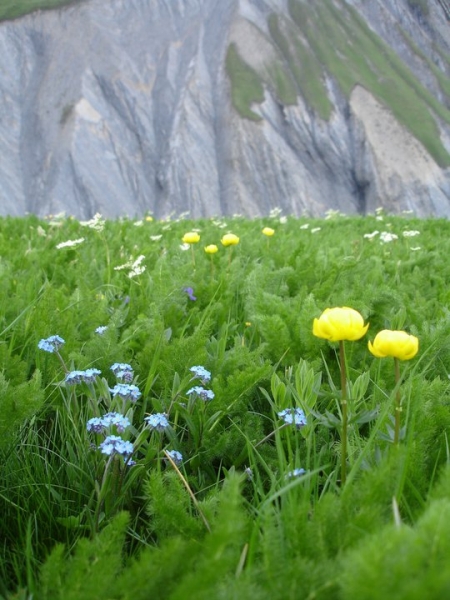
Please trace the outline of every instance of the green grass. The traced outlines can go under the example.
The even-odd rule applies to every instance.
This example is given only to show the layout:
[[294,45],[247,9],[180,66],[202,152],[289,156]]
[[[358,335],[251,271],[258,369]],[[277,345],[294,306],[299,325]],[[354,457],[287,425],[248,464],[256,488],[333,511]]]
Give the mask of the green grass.
[[233,105],[240,115],[251,120],[258,121],[262,118],[250,108],[252,103],[261,103],[264,98],[264,89],[259,75],[248,65],[241,59],[235,45],[231,44],[228,50],[226,58],[226,67],[231,85],[231,96]]
[[[450,111],[429,92],[383,40],[372,31],[354,9],[341,1],[337,6],[328,0],[318,4],[306,3],[290,0],[289,8],[292,21],[281,19],[275,14],[269,16],[268,25],[273,44],[282,59],[277,68],[267,66],[265,74],[251,71],[251,76],[230,77],[233,103],[241,116],[255,119],[255,115],[249,108],[251,102],[260,102],[263,97],[263,86],[274,89],[279,99],[287,104],[292,103],[295,93],[302,95],[306,102],[322,119],[329,119],[333,109],[325,82],[328,76],[337,82],[342,92],[349,98],[356,85],[361,85],[374,95],[379,102],[391,110],[396,119],[418,139],[441,167],[450,167],[450,156],[440,140],[436,117],[450,125]],[[447,95],[450,84],[448,78],[428,61],[424,61],[437,78],[441,88]],[[239,72],[244,74],[246,69],[244,57],[239,57]]]
[[[361,597],[365,581],[384,582],[370,587],[371,598],[410,596],[412,565],[416,594],[439,600],[449,585],[448,540],[442,520],[448,512],[450,364],[449,221],[380,215],[363,217],[335,216],[329,219],[227,218],[193,221],[109,220],[99,232],[71,219],[4,218],[0,220],[0,409],[0,530],[0,597],[79,598],[183,598],[187,595],[202,598],[344,598]],[[349,306],[359,311],[370,326],[364,340],[346,343],[349,419],[346,484],[341,481],[342,441],[338,345],[313,336],[312,323],[326,307]],[[398,448],[391,443],[397,380],[391,359],[375,359],[366,344],[385,328],[406,330],[419,337],[419,355],[401,364],[402,437]],[[86,421],[111,411],[126,414],[132,425],[119,435],[135,445],[133,468],[117,457],[110,461],[98,448],[105,434],[87,432]],[[117,381],[110,367],[117,362],[131,365],[134,383],[143,394],[136,403],[112,395]],[[205,387],[216,394],[210,402],[187,392],[198,383],[189,369],[200,364],[212,373]],[[102,374],[91,384],[66,385],[63,362],[70,371],[97,368]],[[284,426],[277,413],[292,406],[305,411],[305,427]],[[38,349],[38,341],[56,334],[65,339],[59,356]],[[145,416],[165,412],[171,428],[153,432],[144,425]],[[193,229],[200,230],[201,241],[186,252],[180,248],[182,235]],[[228,230],[239,236],[239,244],[225,249],[219,241]],[[165,458],[167,449],[180,451],[184,460],[177,468]],[[145,270],[130,277],[131,265],[140,256]],[[374,231],[395,233],[394,240],[384,244]],[[214,242],[219,253],[209,257],[202,248]],[[62,241],[83,239],[77,246],[56,248]],[[267,225],[276,231],[270,239],[261,233]],[[289,478],[290,471],[306,469],[300,478]],[[98,326],[108,326],[101,336],[95,331]],[[195,301],[184,291],[192,287]]]
[[44,10],[56,8],[71,4],[79,3],[85,0],[0,0],[0,20],[7,20],[16,18],[37,10]]
[[[306,7],[292,0],[290,5],[293,18],[299,27],[303,27],[309,43],[320,60],[337,80],[345,94],[349,97],[355,85],[361,85],[371,92],[385,105],[391,109],[394,115],[427,149],[441,167],[450,166],[450,156],[441,143],[433,114],[437,115],[446,122],[450,124],[450,112],[435,99],[418,81],[412,73],[383,41],[371,31],[355,11],[348,7],[339,9],[329,2],[325,2],[315,9]],[[308,26],[304,28],[305,20]]]

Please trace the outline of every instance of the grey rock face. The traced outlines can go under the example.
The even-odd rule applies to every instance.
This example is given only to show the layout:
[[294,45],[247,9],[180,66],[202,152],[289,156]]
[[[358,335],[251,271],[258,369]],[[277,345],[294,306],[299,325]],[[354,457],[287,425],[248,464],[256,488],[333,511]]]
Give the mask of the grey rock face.
[[[267,215],[273,207],[282,207],[284,214],[323,215],[327,209],[364,214],[382,205],[393,213],[411,209],[419,216],[450,216],[450,169],[440,168],[424,147],[396,121],[389,109],[362,87],[356,86],[349,99],[344,97],[332,77],[325,83],[334,107],[329,120],[320,119],[299,95],[296,104],[284,106],[267,87],[263,102],[251,108],[262,118],[258,121],[242,118],[232,106],[225,59],[230,42],[236,43],[247,63],[262,61],[271,52],[266,21],[273,11],[289,20],[288,3],[283,0],[90,0],[58,10],[33,13],[15,21],[0,23],[0,49],[2,60],[0,75],[0,215],[65,213],[86,220],[98,212],[109,219],[121,216],[139,217],[148,212],[159,218],[186,212],[193,218],[237,213],[249,216]],[[435,49],[437,45],[450,56],[450,28],[440,1],[429,0],[430,13],[424,22],[404,0],[347,0],[364,18],[371,28],[389,43],[427,89],[443,104],[450,104],[429,67],[408,46],[398,30],[399,23],[423,53],[449,78],[450,64]],[[436,116],[440,138],[450,154],[450,127]]]

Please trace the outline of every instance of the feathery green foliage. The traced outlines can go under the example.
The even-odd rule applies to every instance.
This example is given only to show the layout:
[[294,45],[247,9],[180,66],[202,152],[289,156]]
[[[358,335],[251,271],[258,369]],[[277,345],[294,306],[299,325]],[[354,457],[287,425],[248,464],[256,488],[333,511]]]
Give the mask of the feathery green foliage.
[[[384,578],[383,593],[408,598],[407,561],[415,565],[415,584],[423,595],[428,584],[433,598],[445,594],[450,575],[443,562],[447,543],[439,536],[439,514],[445,515],[448,480],[450,310],[447,221],[378,214],[361,218],[330,214],[328,219],[282,218],[276,215],[251,221],[239,217],[194,221],[118,220],[85,224],[65,217],[0,219],[0,366],[1,441],[0,446],[0,501],[1,527],[0,594],[4,597],[71,598],[181,598],[186,596],[228,598],[348,598],[360,596],[365,582]],[[312,321],[331,306],[352,306],[371,324],[365,340],[346,343],[348,426],[345,450],[342,443],[341,384],[337,345],[313,336]],[[383,328],[411,331],[421,342],[418,356],[401,364],[401,379],[398,385],[391,358],[375,359],[368,351],[366,341]],[[136,400],[116,395],[115,363],[129,365],[131,384],[142,393]],[[105,431],[88,430],[87,422],[111,412],[120,413],[131,422],[122,431],[110,424]],[[132,445],[132,454],[101,450],[106,434]],[[400,441],[392,444],[397,390],[402,394]],[[66,340],[56,354],[37,347],[53,334]],[[201,241],[186,251],[180,240],[189,229],[199,229]],[[95,368],[92,380],[68,383],[67,375]],[[241,238],[231,251],[219,243],[226,230]],[[297,427],[284,419],[294,411],[305,416]],[[202,247],[216,242],[220,250],[211,259]],[[194,373],[199,364],[212,375],[209,382]],[[151,419],[165,415],[168,425],[153,428]],[[341,458],[346,455],[346,482],[341,481]],[[261,233],[266,225],[276,230],[270,239]],[[399,552],[397,567],[384,577]],[[372,586],[373,597],[382,592]]]

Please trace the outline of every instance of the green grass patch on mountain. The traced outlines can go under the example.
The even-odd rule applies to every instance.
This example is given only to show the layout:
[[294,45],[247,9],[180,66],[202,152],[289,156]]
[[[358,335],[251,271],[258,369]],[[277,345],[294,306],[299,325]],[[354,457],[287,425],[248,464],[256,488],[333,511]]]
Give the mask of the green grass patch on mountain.
[[37,10],[41,10],[52,9],[71,4],[79,3],[86,0],[0,0],[0,21],[16,18]]
[[410,48],[426,65],[432,72],[438,81],[440,87],[442,91],[447,97],[448,101],[450,105],[450,80],[436,65],[428,56],[426,56],[409,35],[403,30],[399,27],[398,29],[403,38]]
[[446,167],[450,165],[450,156],[441,142],[433,113],[450,124],[450,112],[432,96],[407,67],[381,38],[371,31],[354,9],[343,4],[338,8],[327,0],[319,5],[306,5],[295,0],[290,1],[291,16],[307,39],[309,45],[329,73],[336,79],[344,93],[349,97],[355,85],[362,85],[393,112],[398,121],[404,125],[427,149],[439,165]]
[[322,119],[329,119],[332,108],[332,104],[328,96],[324,80],[325,74],[321,65],[314,54],[297,37],[288,23],[284,23],[287,33],[283,33],[280,26],[280,19],[275,15],[270,15],[268,23],[270,32],[272,37],[283,56],[285,61],[289,68],[293,78],[297,85],[297,92],[303,96],[308,104],[315,110]]
[[240,56],[235,45],[231,44],[228,49],[226,60],[226,67],[231,85],[231,96],[233,105],[239,114],[244,117],[256,121],[261,120],[261,117],[250,108],[252,103],[261,103],[264,99],[264,89],[261,78]]
[[[450,155],[440,140],[436,117],[450,125],[450,111],[428,91],[388,45],[368,27],[357,11],[343,2],[336,4],[328,0],[318,3],[306,3],[295,0],[289,0],[290,22],[274,14],[269,17],[268,26],[272,40],[283,61],[274,69],[257,73],[245,64],[245,56],[238,56],[235,50],[228,51],[227,67],[230,74],[233,103],[241,116],[255,119],[256,115],[250,108],[250,104],[263,97],[263,85],[274,88],[281,101],[292,104],[294,94],[293,85],[309,105],[322,119],[329,119],[333,106],[325,83],[326,77],[333,78],[348,99],[356,85],[361,85],[376,97],[378,101],[391,110],[396,119],[418,139],[441,167],[450,167]],[[450,87],[450,80],[427,60],[427,65],[437,78],[443,91],[448,94]]]

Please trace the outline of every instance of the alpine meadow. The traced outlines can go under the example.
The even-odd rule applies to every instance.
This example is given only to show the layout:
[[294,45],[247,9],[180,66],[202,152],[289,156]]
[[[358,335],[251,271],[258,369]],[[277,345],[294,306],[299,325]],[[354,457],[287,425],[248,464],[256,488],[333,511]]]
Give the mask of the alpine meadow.
[[224,217],[195,220],[181,218],[103,219],[99,214],[87,222],[64,216],[0,219],[0,406],[0,516],[1,524],[0,595],[4,600],[195,599],[419,599],[442,600],[450,592],[450,478],[448,433],[450,429],[450,263],[450,222],[442,219],[416,219],[410,214],[392,216],[381,210],[361,218],[330,211],[324,219],[285,216],[275,209],[267,218]]

